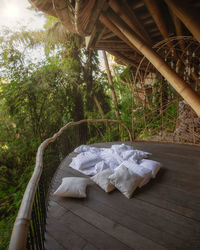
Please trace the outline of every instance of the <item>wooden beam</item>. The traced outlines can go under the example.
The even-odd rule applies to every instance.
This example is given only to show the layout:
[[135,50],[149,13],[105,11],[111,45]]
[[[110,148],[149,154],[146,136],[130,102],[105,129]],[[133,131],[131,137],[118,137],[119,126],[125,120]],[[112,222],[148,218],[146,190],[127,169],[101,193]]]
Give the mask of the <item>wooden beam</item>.
[[183,1],[175,0],[164,0],[169,7],[175,14],[184,24],[188,29],[194,36],[200,43],[200,9],[198,8],[192,7],[187,1],[181,0]]
[[169,38],[168,33],[167,27],[164,19],[162,13],[162,11],[159,5],[158,6],[159,2],[155,0],[144,0],[146,6],[154,20],[164,39],[168,39]]
[[142,41],[139,36],[132,31],[131,32],[128,26],[117,16],[111,13],[106,17],[117,27],[136,48],[151,62],[154,66],[166,79],[173,87],[186,101],[193,109],[197,114],[199,117],[200,115],[200,96],[186,83],[176,74],[174,70],[172,70],[158,54],[151,48]]
[[[172,17],[173,22],[175,27],[176,33],[177,36],[181,36],[183,35],[182,24],[179,18],[171,11],[170,12],[170,13]],[[185,49],[184,41],[182,39],[180,42],[180,47],[183,52]]]
[[129,47],[135,49],[133,50],[137,50],[133,44],[131,44],[131,42],[126,38],[122,32],[118,29],[117,28],[102,12],[99,18],[100,21],[110,30],[114,33],[116,34],[116,36],[123,40]]
[[123,0],[121,6],[117,1],[113,0],[110,0],[109,3],[110,7],[114,10],[130,28],[145,41],[149,44],[153,44],[149,35],[146,31],[141,23],[138,19],[135,14],[125,0]]
[[99,22],[97,25],[95,25],[90,35],[85,37],[86,49],[94,49],[96,46],[96,42],[97,44],[98,40],[100,40],[103,35],[105,31],[106,27],[104,26]]
[[109,53],[116,57],[126,64],[126,65],[130,65],[134,67],[135,68],[137,68],[138,67],[137,62],[135,62],[132,60],[128,58],[121,53],[114,50],[108,50],[108,54]]

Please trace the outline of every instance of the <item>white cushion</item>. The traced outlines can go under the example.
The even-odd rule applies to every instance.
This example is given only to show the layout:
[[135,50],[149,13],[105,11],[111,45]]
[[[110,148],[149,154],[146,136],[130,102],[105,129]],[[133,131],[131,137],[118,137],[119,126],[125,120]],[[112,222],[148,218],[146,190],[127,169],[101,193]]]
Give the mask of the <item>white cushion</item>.
[[114,185],[110,183],[109,176],[113,174],[113,172],[109,169],[107,169],[99,173],[92,177],[90,178],[106,192],[110,192],[114,190],[115,188],[115,186]]
[[142,167],[138,164],[133,162],[127,161],[125,161],[121,164],[125,166],[129,169],[129,170],[138,175],[142,177],[143,178],[139,184],[139,186],[140,188],[145,185],[149,182],[152,176],[152,172],[151,169],[148,169],[144,167]]
[[161,165],[161,163],[156,161],[144,159],[142,161],[141,159],[140,165],[142,168],[146,168],[151,170],[152,172],[152,178],[155,178],[157,174],[160,169]]
[[132,195],[135,190],[143,178],[127,169],[124,165],[120,165],[109,178],[111,183],[128,198],[131,198]]
[[62,179],[62,183],[61,184],[58,188],[54,193],[54,195],[60,196],[63,197],[84,198],[86,197],[86,188],[89,180],[87,178],[73,177],[66,177]]

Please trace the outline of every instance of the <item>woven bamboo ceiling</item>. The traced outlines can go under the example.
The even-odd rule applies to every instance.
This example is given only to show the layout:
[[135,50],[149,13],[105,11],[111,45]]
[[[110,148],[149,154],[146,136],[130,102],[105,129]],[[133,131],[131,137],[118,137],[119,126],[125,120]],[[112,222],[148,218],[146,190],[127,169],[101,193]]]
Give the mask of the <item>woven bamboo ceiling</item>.
[[40,0],[30,0],[34,7],[48,14],[59,18],[66,29],[72,32],[77,33],[82,36],[86,37],[86,46],[90,49],[100,49],[105,50],[116,56],[120,60],[126,64],[129,64],[136,67],[142,56],[140,52],[127,42],[123,35],[117,32],[111,22],[105,26],[105,22],[104,18],[108,16],[114,18],[120,17],[128,25],[130,29],[138,35],[144,42],[152,47],[154,45],[158,42],[173,36],[183,36],[194,35],[193,28],[190,32],[189,30],[193,23],[200,23],[200,0],[154,0],[112,0],[108,1],[102,0]]

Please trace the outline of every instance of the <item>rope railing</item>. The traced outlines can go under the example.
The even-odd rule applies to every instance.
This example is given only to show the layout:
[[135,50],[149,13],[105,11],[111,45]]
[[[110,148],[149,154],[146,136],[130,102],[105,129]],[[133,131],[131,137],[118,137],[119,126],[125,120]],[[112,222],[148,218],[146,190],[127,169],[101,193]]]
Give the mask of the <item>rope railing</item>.
[[46,216],[46,208],[47,210],[46,202],[48,191],[48,187],[53,176],[54,172],[51,168],[51,179],[45,180],[45,174],[43,170],[43,158],[44,152],[48,145],[53,142],[62,135],[65,130],[73,126],[76,126],[85,123],[96,123],[100,122],[107,123],[116,123],[123,127],[128,133],[129,139],[132,143],[133,139],[131,133],[128,127],[119,120],[102,119],[96,120],[89,119],[85,120],[81,120],[76,122],[69,122],[50,138],[47,139],[41,143],[37,151],[35,168],[31,178],[26,188],[21,204],[18,214],[16,218],[12,232],[11,238],[9,246],[9,250],[34,249],[45,249],[44,243],[44,239]]

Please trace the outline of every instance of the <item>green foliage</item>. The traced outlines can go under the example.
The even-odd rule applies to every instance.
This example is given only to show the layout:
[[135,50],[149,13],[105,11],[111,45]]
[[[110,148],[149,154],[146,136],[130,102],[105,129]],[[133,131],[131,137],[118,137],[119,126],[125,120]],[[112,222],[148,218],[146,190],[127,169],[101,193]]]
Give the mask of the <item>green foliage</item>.
[[[69,121],[77,121],[83,119],[98,119],[104,117],[110,119],[116,119],[115,111],[112,107],[112,99],[111,88],[108,83],[106,74],[101,71],[99,65],[98,52],[84,50],[84,42],[82,38],[66,31],[57,19],[49,17],[45,27],[49,29],[38,32],[31,32],[24,30],[17,32],[5,31],[0,38],[0,130],[1,137],[0,144],[0,218],[0,249],[6,249],[15,217],[22,199],[23,194],[34,168],[35,156],[39,144],[45,139],[50,137]],[[155,80],[150,94],[146,93],[145,104],[139,96],[140,83],[135,83],[133,69],[115,65],[112,67],[114,87],[119,107],[120,119],[132,132],[136,139],[145,139],[162,131],[173,132],[175,125],[175,119],[177,115],[177,101],[169,105],[168,100],[173,100],[174,94],[166,84],[161,84],[159,77]],[[65,148],[71,149],[75,146],[87,141],[87,144],[110,141],[117,141],[121,138],[129,141],[127,133],[123,128],[115,124],[94,124],[69,129],[68,134],[59,139],[58,147],[63,156],[66,152]],[[45,162],[49,161],[53,164],[55,160],[53,152],[47,151],[45,157]],[[95,103],[94,99],[98,101],[105,115],[100,114],[99,107]],[[33,54],[37,55],[36,60],[32,58]],[[66,146],[68,140],[70,144]]]
[[[0,132],[1,136],[0,145],[0,201],[1,205],[0,210],[0,233],[1,237],[0,244],[2,249],[6,249],[13,223],[21,201],[24,191],[32,173],[34,167],[36,151],[40,143],[45,139],[51,136],[56,132],[66,123],[72,120],[81,120],[88,116],[88,112],[93,113],[98,113],[93,99],[94,93],[99,98],[103,108],[106,106],[106,110],[109,110],[108,99],[104,93],[103,86],[100,82],[101,75],[99,72],[97,54],[93,52],[89,53],[81,47],[77,47],[80,43],[81,39],[70,34],[68,42],[64,45],[59,41],[55,41],[50,44],[44,41],[44,32],[39,32],[39,34],[26,32],[18,33],[7,31],[7,35],[1,37],[0,50],[0,102],[1,106],[0,111]],[[87,126],[72,133],[70,141],[75,144],[80,144],[87,133]],[[31,61],[27,52],[30,51],[37,53],[48,49],[48,52],[35,62]],[[64,147],[66,142],[62,141],[61,147]]]

